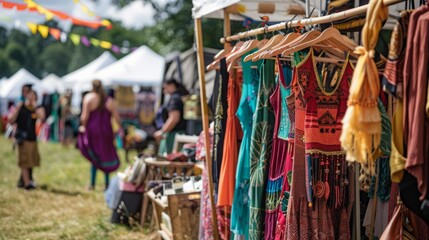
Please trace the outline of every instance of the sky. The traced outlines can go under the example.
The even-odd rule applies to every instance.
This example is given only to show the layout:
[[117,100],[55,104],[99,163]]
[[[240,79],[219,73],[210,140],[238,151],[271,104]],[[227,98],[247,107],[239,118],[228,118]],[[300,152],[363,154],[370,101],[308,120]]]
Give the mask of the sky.
[[[80,0],[101,18],[108,18],[120,21],[124,27],[132,29],[140,29],[145,26],[154,24],[153,18],[155,11],[150,4],[144,4],[143,1],[134,1],[121,9],[112,4],[112,0],[98,0],[97,3],[87,0]],[[25,23],[27,22],[40,23],[45,21],[45,17],[41,14],[34,12],[18,11],[0,8],[0,25],[10,28],[15,27],[25,30]],[[95,18],[89,16],[84,12],[79,4],[75,4],[73,0],[35,0],[36,3],[46,8],[65,12],[77,18],[85,20],[95,20]],[[59,24],[64,30],[68,30],[71,27],[71,23],[60,19]],[[24,0],[6,0],[11,2],[24,3]],[[160,0],[160,2],[164,2],[168,0]]]

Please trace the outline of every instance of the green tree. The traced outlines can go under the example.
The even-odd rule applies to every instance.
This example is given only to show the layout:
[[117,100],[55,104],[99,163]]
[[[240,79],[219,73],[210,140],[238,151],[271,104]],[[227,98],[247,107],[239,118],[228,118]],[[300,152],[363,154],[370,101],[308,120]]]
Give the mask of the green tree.
[[53,73],[59,76],[62,76],[68,73],[68,65],[70,61],[71,55],[69,51],[60,43],[54,43],[45,48],[45,49],[42,54],[41,53],[40,59],[43,63],[43,67],[46,74],[49,73]]
[[17,71],[21,68],[25,66],[25,64],[26,60],[24,50],[25,52],[24,46],[18,43],[14,42],[10,42],[6,45],[5,52],[5,57],[7,58],[9,70],[9,73],[13,73]]

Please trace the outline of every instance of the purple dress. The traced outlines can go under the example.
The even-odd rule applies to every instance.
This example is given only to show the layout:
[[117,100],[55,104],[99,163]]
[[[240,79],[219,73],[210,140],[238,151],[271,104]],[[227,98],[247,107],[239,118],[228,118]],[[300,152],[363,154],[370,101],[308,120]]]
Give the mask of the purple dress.
[[111,113],[105,108],[97,109],[90,113],[85,132],[79,134],[77,141],[77,145],[83,155],[98,169],[102,170],[103,172],[108,173],[115,171],[119,166],[119,159],[114,144],[114,136],[111,124]]

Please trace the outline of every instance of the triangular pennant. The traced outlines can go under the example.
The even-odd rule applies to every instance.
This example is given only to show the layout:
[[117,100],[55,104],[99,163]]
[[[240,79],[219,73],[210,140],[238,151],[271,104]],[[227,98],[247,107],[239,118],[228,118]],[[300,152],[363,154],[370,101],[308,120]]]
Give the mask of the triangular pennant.
[[67,34],[65,32],[61,32],[60,37],[62,43],[65,43],[67,40]]
[[46,12],[44,13],[47,21],[49,21],[53,19],[53,14],[50,12]]
[[93,38],[91,38],[90,41],[94,47],[95,45],[97,48],[100,44],[100,40]]
[[117,54],[121,52],[119,47],[116,45],[112,45],[111,49],[114,53],[118,53]]
[[57,40],[61,39],[60,38],[61,32],[59,29],[50,28],[52,29],[49,29],[49,33]]
[[47,38],[47,37],[49,33],[49,27],[42,25],[38,25],[37,28],[39,32],[43,38]]
[[87,15],[93,17],[91,16],[95,16],[95,13],[90,10],[87,6],[83,5],[81,6],[83,13],[84,11]]
[[104,18],[101,22],[101,25],[106,27],[107,30],[109,30],[113,27],[112,26],[111,22],[105,19]]
[[100,47],[107,49],[111,49],[112,45],[112,43],[107,41],[100,41]]
[[87,37],[86,36],[82,36],[81,39],[81,43],[87,47],[89,47],[91,44]]
[[25,3],[27,3],[27,7],[30,8],[37,8],[38,5],[34,2],[31,0],[24,0]]
[[126,54],[128,54],[130,51],[130,49],[125,47],[123,47],[119,50],[121,50],[121,53]]
[[29,28],[32,33],[32,34],[36,34],[37,32],[37,25],[33,23],[27,23],[28,28]]
[[70,38],[74,45],[78,46],[80,44],[80,40],[81,36],[76,34],[72,34],[74,33],[70,34]]

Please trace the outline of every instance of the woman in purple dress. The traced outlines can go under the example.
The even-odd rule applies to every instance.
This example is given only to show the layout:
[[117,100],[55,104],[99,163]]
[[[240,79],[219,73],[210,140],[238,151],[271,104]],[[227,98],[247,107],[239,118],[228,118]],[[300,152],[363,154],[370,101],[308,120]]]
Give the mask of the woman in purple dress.
[[116,102],[111,97],[107,97],[100,80],[95,80],[92,82],[93,90],[84,96],[83,101],[81,119],[81,125],[79,128],[78,147],[83,155],[92,163],[91,172],[91,180],[89,190],[93,190],[95,186],[96,172],[98,168],[105,173],[106,189],[107,189],[109,181],[109,173],[115,171],[119,166],[119,161],[114,144],[114,135],[111,123],[111,116],[120,124],[120,119],[117,110]]

